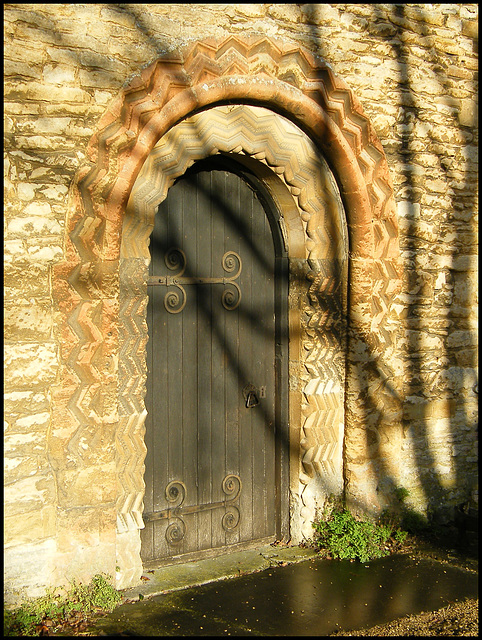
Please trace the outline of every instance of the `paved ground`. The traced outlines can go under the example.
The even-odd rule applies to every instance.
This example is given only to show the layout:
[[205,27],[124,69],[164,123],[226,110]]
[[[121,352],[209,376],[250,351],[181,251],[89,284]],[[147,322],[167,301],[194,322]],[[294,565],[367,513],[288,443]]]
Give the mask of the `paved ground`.
[[390,621],[405,615],[438,609],[451,602],[478,596],[478,574],[455,566],[450,566],[432,558],[414,558],[407,555],[395,555],[365,564],[324,560],[319,558],[312,549],[286,548],[268,546],[206,560],[157,569],[152,573],[145,573],[142,585],[124,593],[127,602],[110,614],[97,620],[84,635],[181,636],[226,635],[326,635],[342,630],[365,628]]

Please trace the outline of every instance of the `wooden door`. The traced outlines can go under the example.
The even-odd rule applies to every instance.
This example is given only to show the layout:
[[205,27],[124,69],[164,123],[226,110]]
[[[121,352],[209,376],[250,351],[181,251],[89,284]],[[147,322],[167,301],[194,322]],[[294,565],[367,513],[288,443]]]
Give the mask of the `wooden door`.
[[275,290],[275,246],[268,216],[254,190],[237,174],[219,170],[190,171],[169,190],[167,199],[160,205],[150,243],[151,259],[148,292],[148,360],[146,440],[147,447],[144,512],[145,528],[142,532],[142,555],[144,562],[176,558],[187,554],[204,555],[209,551],[274,539],[279,515],[276,480],[277,468]]

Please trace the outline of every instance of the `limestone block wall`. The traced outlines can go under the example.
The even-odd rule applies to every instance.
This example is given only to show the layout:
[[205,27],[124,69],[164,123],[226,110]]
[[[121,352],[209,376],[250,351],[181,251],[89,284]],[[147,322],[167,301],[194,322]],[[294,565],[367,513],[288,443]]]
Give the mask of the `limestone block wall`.
[[[115,331],[95,364],[114,376],[95,398],[77,397],[61,415],[52,408],[65,380],[64,358],[88,362],[91,354],[81,352],[77,335],[90,331],[95,344],[97,318],[115,311],[117,282],[102,274],[109,304],[99,302],[72,320],[68,334],[60,328],[58,304],[68,304],[68,295],[56,290],[55,268],[67,259],[66,227],[78,169],[92,162],[89,142],[123,87],[148,65],[189,42],[211,36],[260,34],[297,44],[325,60],[356,96],[377,133],[388,161],[398,214],[403,285],[389,319],[397,334],[392,394],[402,406],[402,415],[393,410],[393,429],[376,430],[380,412],[390,415],[391,407],[379,402],[380,376],[372,378],[358,432],[345,444],[345,487],[354,504],[363,504],[366,490],[363,478],[372,475],[382,506],[397,486],[409,489],[408,503],[421,511],[440,509],[447,511],[477,499],[477,279],[478,171],[477,74],[478,8],[476,4],[389,5],[351,4],[138,4],[6,4],[4,15],[4,306],[4,380],[5,578],[8,599],[21,591],[34,595],[74,577],[85,580],[98,570],[116,575],[116,492],[114,427],[119,418],[115,401]],[[91,414],[92,431],[75,440],[75,416],[79,406]],[[89,448],[93,440],[103,456],[89,460]],[[96,372],[77,371],[84,381]],[[99,229],[91,228],[92,242],[101,235]],[[96,419],[100,402],[104,418]],[[383,310],[371,309],[374,320]],[[369,357],[360,352],[360,363]]]

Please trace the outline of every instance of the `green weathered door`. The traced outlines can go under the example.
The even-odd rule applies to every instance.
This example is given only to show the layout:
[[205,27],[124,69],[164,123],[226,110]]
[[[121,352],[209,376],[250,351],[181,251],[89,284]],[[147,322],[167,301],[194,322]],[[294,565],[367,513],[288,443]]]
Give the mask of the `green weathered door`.
[[150,242],[151,259],[149,283],[148,327],[149,331],[148,358],[146,441],[147,447],[144,512],[145,528],[142,532],[142,554],[144,561],[166,559],[275,538],[279,512],[276,485],[276,435],[275,248],[269,221],[263,206],[252,188],[239,175],[223,170],[191,171],[174,185],[159,208]]

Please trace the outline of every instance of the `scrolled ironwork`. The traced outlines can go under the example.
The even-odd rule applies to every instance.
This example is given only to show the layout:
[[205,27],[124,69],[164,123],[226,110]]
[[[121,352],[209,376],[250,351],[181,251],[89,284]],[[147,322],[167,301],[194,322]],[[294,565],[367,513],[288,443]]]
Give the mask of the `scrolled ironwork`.
[[241,299],[241,291],[239,286],[235,282],[230,282],[228,286],[234,287],[234,289],[227,289],[223,292],[221,300],[223,306],[226,310],[231,311],[235,309],[239,306]]
[[231,276],[230,280],[237,279],[241,273],[242,269],[242,262],[240,256],[236,252],[232,251],[228,251],[223,255],[222,262],[223,269],[229,273],[233,272],[236,268],[237,265],[238,269],[235,275]]
[[181,506],[184,501],[186,494],[186,488],[183,482],[175,480],[169,483],[166,487],[165,492],[166,500],[171,503],[179,502],[177,506]]
[[242,485],[240,477],[234,474],[228,474],[223,480],[222,485],[222,489],[224,493],[228,496],[230,501],[234,501],[241,494]]
[[181,297],[177,291],[173,290],[167,292],[164,297],[164,305],[167,311],[172,314],[176,314],[182,312],[186,304],[187,300],[186,292],[182,286],[175,284],[177,288],[181,293]]
[[187,263],[185,253],[180,249],[176,247],[172,247],[165,253],[164,260],[166,265],[170,270],[174,270],[181,269],[176,275],[176,277],[181,277],[185,270]]
[[176,480],[169,482],[165,489],[165,497],[170,507],[161,511],[143,514],[146,523],[165,519],[169,521],[165,534],[167,542],[172,545],[179,543],[184,537],[186,530],[186,525],[183,519],[186,515],[203,512],[220,508],[224,508],[225,512],[222,518],[221,523],[224,530],[229,532],[234,530],[238,525],[240,520],[239,508],[233,504],[239,498],[242,488],[241,478],[234,474],[229,474],[224,477],[221,487],[226,499],[217,502],[186,506],[183,505],[187,494],[186,486],[182,481]]
[[239,509],[234,506],[230,506],[224,515],[223,515],[221,523],[224,530],[229,532],[234,530],[238,525],[240,520],[240,516]]
[[182,285],[196,285],[221,284],[225,286],[221,299],[222,305],[226,310],[231,311],[237,308],[241,301],[241,288],[235,281],[240,276],[242,269],[241,257],[235,251],[227,251],[223,256],[221,262],[224,271],[233,275],[221,277],[200,277],[183,275],[187,265],[186,256],[180,248],[172,247],[167,251],[164,259],[167,266],[171,271],[178,270],[176,274],[169,276],[150,276],[148,280],[148,286],[159,286],[176,287],[177,290],[169,289],[164,298],[164,306],[168,312],[174,314],[179,313],[184,309],[187,299],[186,291]]
[[182,541],[185,535],[186,530],[186,526],[184,522],[181,518],[176,518],[176,520],[170,523],[167,528],[165,534],[165,538],[169,545],[173,545],[178,544]]

